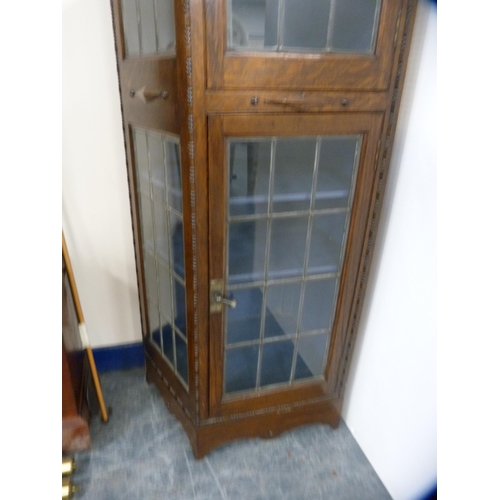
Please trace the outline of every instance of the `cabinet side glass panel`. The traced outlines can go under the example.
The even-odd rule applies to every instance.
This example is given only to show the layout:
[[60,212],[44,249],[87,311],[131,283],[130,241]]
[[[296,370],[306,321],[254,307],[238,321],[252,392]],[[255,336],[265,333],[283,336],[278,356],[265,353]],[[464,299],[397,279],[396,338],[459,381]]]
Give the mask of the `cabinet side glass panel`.
[[363,135],[349,136],[330,136],[297,137],[292,140],[278,137],[227,138],[227,230],[226,295],[236,301],[236,308],[225,311],[224,356],[224,396],[243,392],[256,393],[273,387],[289,385],[323,377],[335,311],[357,175]]
[[173,0],[121,0],[122,21],[125,43],[125,49],[126,57],[131,57],[161,55],[174,55],[176,50],[175,43],[174,6]]
[[381,0],[226,0],[227,41],[228,51],[300,52],[328,52],[373,53],[378,29]]
[[182,184],[181,179],[179,138],[170,134],[134,127],[132,129],[135,164],[135,172],[138,188],[140,228],[142,244],[148,309],[147,313],[149,326],[148,337],[152,344],[160,353],[187,389],[188,385],[186,314],[186,294],[185,290],[183,228],[181,208]]

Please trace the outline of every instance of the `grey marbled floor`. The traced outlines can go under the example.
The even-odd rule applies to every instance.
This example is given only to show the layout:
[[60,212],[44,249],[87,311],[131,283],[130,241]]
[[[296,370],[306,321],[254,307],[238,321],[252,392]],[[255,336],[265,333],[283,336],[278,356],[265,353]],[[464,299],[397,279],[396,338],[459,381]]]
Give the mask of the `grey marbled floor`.
[[143,368],[101,374],[101,383],[107,406],[112,406],[112,413],[108,423],[104,424],[98,416],[93,417],[91,423],[92,449],[75,455],[76,467],[72,480],[79,488],[73,500],[240,500],[296,500],[376,500],[391,499],[389,494],[372,468],[343,421],[336,431],[325,425],[305,426],[283,434],[272,440],[255,439],[238,441],[219,447],[200,460],[194,460],[188,439],[179,423],[167,410],[156,387],[146,383]]

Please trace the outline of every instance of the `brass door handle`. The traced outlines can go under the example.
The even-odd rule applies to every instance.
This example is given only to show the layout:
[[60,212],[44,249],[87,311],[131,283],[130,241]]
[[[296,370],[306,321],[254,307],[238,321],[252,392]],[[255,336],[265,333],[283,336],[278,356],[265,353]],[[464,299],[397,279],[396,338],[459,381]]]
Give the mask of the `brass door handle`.
[[224,304],[233,309],[236,308],[237,304],[237,303],[236,299],[230,299],[220,296],[222,295],[218,295],[215,297],[215,301],[218,303]]
[[224,286],[223,280],[220,279],[216,280],[211,280],[210,285],[210,313],[219,313],[223,311],[223,304],[233,309],[237,307],[237,303],[236,299],[230,299],[223,296]]
[[158,98],[167,99],[169,92],[165,90],[157,91],[153,91],[148,89],[144,86],[137,90],[131,89],[129,93],[130,97],[134,98],[135,97],[139,98],[143,102],[147,104],[148,103]]

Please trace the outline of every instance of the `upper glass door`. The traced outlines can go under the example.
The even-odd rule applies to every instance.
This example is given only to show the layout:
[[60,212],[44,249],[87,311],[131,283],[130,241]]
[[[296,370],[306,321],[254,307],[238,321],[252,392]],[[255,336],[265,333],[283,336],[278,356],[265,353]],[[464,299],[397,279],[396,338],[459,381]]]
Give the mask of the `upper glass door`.
[[308,2],[301,0],[227,0],[226,7],[227,41],[227,51],[236,51],[294,52],[372,54],[378,30],[381,0],[313,0]]
[[265,399],[274,390],[284,391],[293,400],[307,385],[316,384],[316,391],[326,390],[327,368],[337,308],[341,306],[340,296],[347,292],[341,285],[350,233],[362,230],[366,214],[362,207],[366,200],[359,199],[373,180],[374,139],[380,125],[380,115],[315,115],[211,117],[210,122],[211,149],[210,182],[211,241],[210,270],[212,294],[211,339],[219,356],[213,363],[214,379],[219,381],[214,407],[218,410],[240,404],[242,399]]
[[215,0],[207,3],[208,88],[261,88],[343,90],[384,90],[388,84],[393,41],[396,28],[399,4],[388,0],[243,0]]

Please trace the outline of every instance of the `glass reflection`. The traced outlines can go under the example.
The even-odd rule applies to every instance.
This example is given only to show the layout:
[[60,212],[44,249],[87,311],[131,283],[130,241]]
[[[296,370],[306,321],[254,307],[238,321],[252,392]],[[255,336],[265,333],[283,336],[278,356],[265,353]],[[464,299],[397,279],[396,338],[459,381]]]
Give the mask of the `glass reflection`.
[[323,215],[315,215],[312,219],[312,226],[308,268],[308,275],[330,273],[339,271],[339,263],[344,234],[346,215],[346,212]]
[[184,261],[184,246],[182,214],[182,189],[180,163],[179,138],[148,130],[133,128],[135,156],[136,180],[139,186],[138,196],[140,219],[140,228],[143,246],[144,277],[148,307],[149,335],[153,344],[176,372],[179,378],[186,385],[188,380],[187,349],[187,330]]
[[297,361],[294,376],[295,380],[308,378],[318,376],[322,374],[324,360],[327,348],[328,334],[324,334],[314,335],[300,338],[297,351],[298,351]]
[[125,51],[127,57],[131,57],[145,55],[168,54],[175,53],[175,22],[173,0],[121,0],[121,11],[125,42]]
[[322,138],[320,148],[316,194],[314,206],[315,210],[340,208],[348,206],[349,196],[353,175],[357,168],[358,157],[357,153],[360,149],[361,137],[356,136],[345,138]]
[[235,298],[238,306],[234,309],[227,309],[227,315],[226,340],[228,344],[258,339],[260,335],[260,329],[262,309],[262,303],[263,293],[262,288],[251,288],[247,289],[240,289],[232,291],[229,298]]
[[280,139],[276,141],[276,147],[273,200],[273,212],[289,212],[303,210],[309,210],[310,204],[316,148],[316,139],[295,138],[291,140],[287,139]]
[[271,279],[275,279],[298,276],[301,276],[303,272],[308,226],[308,217],[299,217],[277,218],[272,221],[268,277]]
[[263,348],[260,385],[262,387],[275,384],[289,382],[290,378],[294,351],[294,341],[277,341],[264,344]]
[[257,369],[259,352],[259,347],[255,345],[253,346],[232,349],[226,350],[225,363],[225,393],[241,391],[256,388]]
[[271,154],[271,141],[267,140],[259,141],[229,141],[229,205],[230,215],[240,215],[263,214],[267,213]]
[[244,140],[229,137],[227,153],[227,182],[228,186],[226,284],[229,298],[236,298],[237,307],[225,311],[225,393],[282,385],[319,377],[323,374],[324,356],[328,347],[336,301],[337,285],[342,265],[341,259],[346,240],[362,138],[358,136],[335,136],[256,138]]
[[252,221],[230,222],[229,233],[228,260],[229,282],[231,284],[243,283],[260,281],[264,278],[265,258],[267,231],[267,220],[262,220]]
[[170,240],[171,247],[170,248],[171,268],[178,276],[184,279],[184,251],[183,228],[182,220],[172,213],[170,213],[169,216]]
[[291,335],[296,333],[297,329],[298,314],[300,302],[301,282],[287,284],[269,285],[267,289],[266,308],[266,314],[264,335],[266,338],[286,335]]
[[336,284],[336,279],[327,279],[325,280],[315,280],[307,281],[305,287],[305,295],[302,315],[301,332],[312,331],[322,329],[329,329],[333,310],[333,302]]
[[314,0],[310,1],[298,0],[228,0],[226,16],[227,20],[227,45],[230,50],[241,50],[335,52],[368,53],[373,51],[375,35],[377,31],[380,0]]

